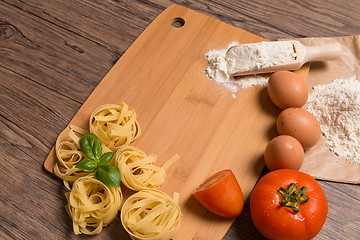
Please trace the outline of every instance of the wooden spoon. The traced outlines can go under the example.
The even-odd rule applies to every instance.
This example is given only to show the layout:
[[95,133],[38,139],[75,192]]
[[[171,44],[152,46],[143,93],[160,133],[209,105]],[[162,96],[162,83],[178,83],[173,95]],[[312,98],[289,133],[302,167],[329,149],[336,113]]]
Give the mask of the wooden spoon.
[[[296,58],[293,61],[279,64],[268,67],[260,68],[255,68],[247,70],[233,71],[228,68],[228,73],[233,76],[242,76],[247,75],[269,73],[274,72],[282,70],[296,70],[300,68],[304,64],[308,62],[314,61],[318,61],[333,60],[339,58],[341,54],[342,49],[340,44],[332,44],[319,46],[315,46],[309,47],[310,46],[305,46],[298,41],[294,40],[289,41],[293,46],[296,54]],[[237,45],[228,49],[225,58],[227,59],[228,54],[232,51],[234,51],[241,45]]]

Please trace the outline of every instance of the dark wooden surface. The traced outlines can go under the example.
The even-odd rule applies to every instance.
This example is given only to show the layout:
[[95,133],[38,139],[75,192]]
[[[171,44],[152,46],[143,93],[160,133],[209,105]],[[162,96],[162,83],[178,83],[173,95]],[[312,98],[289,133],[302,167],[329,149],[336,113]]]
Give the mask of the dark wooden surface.
[[[201,0],[173,1],[164,0],[154,1],[86,0],[70,1],[42,0],[1,0],[0,5],[0,139],[0,239],[119,239],[119,234],[126,236],[118,218],[97,237],[75,236],[72,231],[72,224],[64,209],[66,202],[61,181],[44,171],[42,165],[57,137],[104,76],[132,43],[152,21],[166,8],[175,3],[208,15],[270,40],[291,37],[330,37],[360,34],[360,1],[317,0],[235,1],[228,0],[205,1]],[[360,185],[353,185],[319,181],[328,198],[329,212],[327,220],[317,239],[360,239]],[[224,239],[262,239],[252,224],[247,201],[244,211],[229,230]]]

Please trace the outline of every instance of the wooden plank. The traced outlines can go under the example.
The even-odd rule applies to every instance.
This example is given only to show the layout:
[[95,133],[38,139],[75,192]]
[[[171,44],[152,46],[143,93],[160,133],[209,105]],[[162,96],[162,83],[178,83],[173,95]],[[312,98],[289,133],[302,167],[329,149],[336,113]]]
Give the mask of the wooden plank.
[[[5,16],[0,20],[5,21],[1,25],[2,31],[6,33],[4,37],[4,41],[0,41],[0,66],[24,76],[31,78],[34,81],[72,99],[76,96],[78,101],[83,102],[96,84],[106,73],[113,63],[110,61],[112,53],[106,50],[106,47],[84,37],[81,37],[53,24],[49,24],[46,20],[42,19],[10,5],[6,8],[0,8],[0,16]],[[102,65],[98,64],[90,65],[92,61],[107,63]],[[18,16],[16,19],[11,16]],[[88,93],[83,93],[88,89]],[[61,84],[58,83],[61,78]]]
[[[69,124],[87,128],[88,120],[91,113],[97,106],[108,103],[125,102],[136,110],[143,135],[133,144],[149,154],[153,153],[159,155],[159,166],[177,152],[180,156],[180,160],[168,170],[167,178],[161,189],[170,195],[179,191],[183,218],[181,228],[173,239],[221,239],[235,219],[225,219],[215,216],[204,209],[191,197],[191,193],[205,178],[222,169],[229,168],[233,170],[242,188],[245,198],[249,195],[264,166],[262,159],[264,149],[269,140],[269,131],[273,133],[274,122],[278,111],[271,103],[264,88],[258,87],[240,90],[233,98],[233,93],[207,78],[204,71],[208,65],[204,53],[215,48],[224,48],[231,42],[236,40],[242,43],[255,42],[265,40],[260,37],[180,6],[173,5],[156,18],[124,54],[99,84]],[[44,163],[45,168],[51,172],[55,161],[53,149]],[[177,18],[182,18],[186,24],[178,29],[171,24]],[[298,72],[302,77],[307,78],[308,66]]]

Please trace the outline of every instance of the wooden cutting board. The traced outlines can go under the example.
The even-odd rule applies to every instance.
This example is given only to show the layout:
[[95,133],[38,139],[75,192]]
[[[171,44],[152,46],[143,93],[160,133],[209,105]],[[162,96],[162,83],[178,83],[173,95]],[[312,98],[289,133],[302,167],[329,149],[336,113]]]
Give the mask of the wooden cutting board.
[[[235,94],[208,78],[204,72],[207,66],[206,52],[213,49],[223,49],[233,40],[241,43],[258,42],[265,39],[207,16],[174,4],[156,18],[123,55],[99,84],[80,109],[69,124],[79,126],[88,129],[88,120],[93,110],[99,105],[123,101],[136,110],[142,133],[141,137],[133,145],[140,148],[148,154],[157,154],[159,159],[157,165],[161,165],[176,153],[180,155],[180,159],[168,169],[166,180],[161,189],[171,196],[175,192],[180,192],[180,204],[182,211],[182,224],[174,239],[221,239],[234,220],[217,217],[203,208],[190,194],[204,180],[215,172],[229,168],[234,172],[242,188],[244,197],[248,197],[264,166],[263,152],[269,140],[276,135],[275,120],[279,110],[270,102],[265,88],[257,87],[242,89]],[[45,161],[44,167],[52,173],[55,160],[54,148]],[[308,66],[297,72],[305,79],[308,72]],[[185,24],[180,27],[173,26],[173,22],[181,22]]]

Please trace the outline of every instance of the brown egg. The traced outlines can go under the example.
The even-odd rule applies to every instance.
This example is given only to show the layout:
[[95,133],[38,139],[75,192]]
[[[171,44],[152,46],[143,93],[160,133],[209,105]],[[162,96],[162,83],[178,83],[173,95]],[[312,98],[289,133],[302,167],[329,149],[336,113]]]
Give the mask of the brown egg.
[[292,72],[288,71],[279,71],[272,74],[269,79],[267,88],[268,94],[272,102],[277,106],[282,109],[293,107],[302,107],[306,102],[308,98],[308,89],[305,81],[298,75]]
[[314,115],[307,111],[301,108],[287,108],[280,113],[277,119],[277,128],[279,135],[289,135],[295,138],[300,142],[304,149],[307,149],[315,145],[319,140],[321,136],[321,130],[320,125]]
[[272,139],[268,144],[266,148],[264,153],[264,157],[265,163],[269,170],[272,171],[278,169],[290,169],[299,170],[303,164],[304,158],[304,150],[300,142],[293,137],[286,135],[281,135]]

